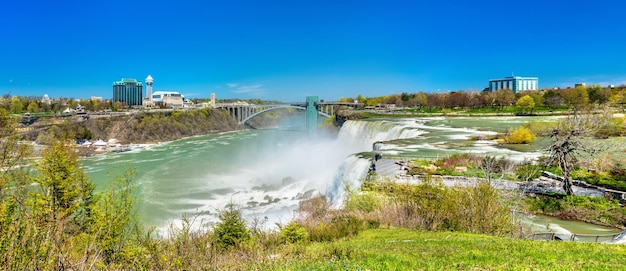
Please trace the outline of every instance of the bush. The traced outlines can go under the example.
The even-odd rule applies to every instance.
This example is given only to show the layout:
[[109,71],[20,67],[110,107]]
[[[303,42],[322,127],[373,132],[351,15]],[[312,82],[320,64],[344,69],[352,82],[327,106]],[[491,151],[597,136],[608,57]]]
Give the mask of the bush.
[[366,213],[370,213],[380,208],[382,204],[382,200],[383,200],[379,194],[364,191],[362,192],[351,192],[344,205],[345,209],[349,211],[353,211]]
[[516,167],[515,172],[516,175],[518,180],[523,181],[530,181],[540,177],[541,176],[542,168],[541,166],[534,164],[523,164]]
[[239,245],[244,242],[249,240],[251,236],[249,231],[246,226],[245,222],[242,218],[239,210],[235,208],[234,204],[230,203],[219,215],[220,222],[214,227],[214,232],[218,246],[223,249],[227,249]]
[[543,136],[547,136],[551,135],[554,130],[557,126],[557,122],[536,122],[532,121],[528,123],[521,126],[527,128],[528,128],[532,133],[538,135]]
[[535,198],[528,198],[528,202],[530,205],[530,211],[538,211],[542,213],[551,213],[564,210],[560,200],[556,198],[550,197],[539,197]]
[[306,241],[309,239],[309,235],[305,228],[296,222],[291,222],[282,228],[278,235],[280,240],[283,242],[292,243],[298,243]]
[[353,216],[347,215],[339,215],[332,218],[330,222],[326,223],[320,222],[315,225],[311,226],[307,226],[307,231],[309,232],[310,240],[318,242],[331,241],[346,237],[355,235],[365,227],[363,221]]
[[513,130],[504,138],[504,142],[510,144],[526,144],[534,142],[536,139],[536,137],[529,129],[522,126],[518,128]]
[[496,235],[508,235],[513,231],[511,223],[510,211],[507,205],[503,204],[504,199],[499,195],[498,191],[486,182],[482,182],[472,187],[446,187],[441,183],[426,178],[418,185],[391,183],[379,183],[371,184],[366,188],[380,193],[388,197],[390,205],[384,206],[380,213],[384,219],[383,223],[422,230],[437,231],[460,231]]

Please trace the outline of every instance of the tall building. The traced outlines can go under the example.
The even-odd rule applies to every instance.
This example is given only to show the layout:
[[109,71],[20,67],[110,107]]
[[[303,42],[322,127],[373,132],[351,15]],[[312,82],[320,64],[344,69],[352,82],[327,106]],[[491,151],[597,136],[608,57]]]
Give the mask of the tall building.
[[153,105],[152,96],[152,92],[153,78],[149,74],[145,80],[146,82],[146,104],[145,102],[144,106],[151,106]]
[[510,77],[506,77],[502,79],[494,79],[489,81],[489,91],[496,91],[502,89],[509,89],[516,93],[520,91],[529,90],[538,90],[538,77],[528,77],[512,76]]
[[112,101],[114,105],[117,101],[125,103],[129,106],[141,106],[143,98],[143,89],[142,82],[138,82],[136,79],[128,78],[122,78],[122,80],[113,83],[113,97]]

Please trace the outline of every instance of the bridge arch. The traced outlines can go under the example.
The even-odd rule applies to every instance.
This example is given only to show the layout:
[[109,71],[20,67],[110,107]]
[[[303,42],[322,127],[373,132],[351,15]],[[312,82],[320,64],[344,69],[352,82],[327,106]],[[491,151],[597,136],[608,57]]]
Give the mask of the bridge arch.
[[[259,111],[247,117],[239,122],[242,124],[246,123],[248,121],[254,117],[261,114],[272,110],[289,108],[293,108],[306,111],[307,108],[304,106],[300,106],[292,105],[284,104],[286,105],[281,105],[269,107]],[[321,115],[326,117],[330,117],[332,116],[328,114],[321,111],[317,111],[318,115]]]

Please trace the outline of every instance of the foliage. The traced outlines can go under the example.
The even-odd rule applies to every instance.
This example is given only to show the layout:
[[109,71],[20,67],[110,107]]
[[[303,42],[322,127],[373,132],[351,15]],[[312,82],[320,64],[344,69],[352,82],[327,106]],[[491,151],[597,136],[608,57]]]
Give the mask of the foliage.
[[581,181],[607,188],[622,191],[626,191],[626,175],[626,170],[624,170],[622,165],[618,164],[612,168],[608,171],[590,171],[586,169],[579,169],[572,171],[572,178]]
[[541,172],[543,169],[543,167],[537,164],[529,163],[523,163],[525,164],[518,165],[515,169],[515,176],[516,174],[518,180],[523,181],[530,181],[535,179],[541,176]]
[[337,240],[345,237],[354,236],[361,230],[364,229],[364,222],[355,216],[349,215],[342,215],[340,214],[331,216],[329,221],[325,223],[320,221],[315,224],[309,222],[305,224],[306,229],[309,234],[310,240],[316,242],[327,242]]
[[502,175],[500,178],[509,173],[509,171],[515,168],[515,164],[503,157],[500,158],[487,156],[483,157],[474,154],[466,153],[458,153],[434,161],[430,160],[414,160],[408,172],[411,175],[433,174],[451,176],[473,176],[482,178],[493,179],[494,175]]
[[363,220],[350,213],[340,210],[333,210],[324,197],[317,197],[307,200],[301,201],[298,211],[299,213],[299,224],[306,228],[310,240],[318,242],[327,241],[332,241],[338,239],[355,235],[361,230],[365,228],[365,224]]
[[514,129],[508,133],[508,135],[504,138],[504,142],[510,144],[526,144],[534,142],[536,140],[536,136],[527,128],[523,126],[522,126],[515,129]]
[[535,106],[535,102],[533,98],[529,95],[525,95],[517,100],[516,105],[522,112],[523,113],[531,113]]
[[93,213],[93,225],[90,232],[100,246],[101,252],[105,263],[111,263],[116,260],[124,260],[124,253],[130,243],[133,232],[138,227],[134,210],[136,189],[132,184],[135,174],[135,170],[127,167],[123,176],[116,176],[108,189],[101,194]]
[[344,208],[349,211],[365,213],[369,213],[373,212],[378,209],[384,204],[384,200],[379,193],[374,193],[368,192],[366,191],[360,192],[352,191],[344,203]]
[[[128,232],[132,221],[133,198],[131,190],[116,186],[100,195],[94,192],[95,185],[86,177],[80,165],[76,150],[71,145],[61,141],[50,141],[51,145],[41,152],[41,158],[36,161],[34,169],[27,164],[30,152],[27,144],[16,144],[19,137],[15,136],[14,121],[1,117],[0,130],[5,138],[0,145],[2,172],[0,180],[0,252],[3,256],[0,260],[0,266],[10,270],[49,270],[103,268],[128,262],[127,253],[134,250],[131,236]],[[132,178],[132,174],[127,175],[127,185]]]
[[294,221],[289,223],[285,226],[280,229],[278,236],[281,241],[289,243],[299,243],[308,241],[309,235],[305,228],[296,222]]
[[623,227],[626,220],[626,210],[622,208],[617,200],[608,200],[603,197],[571,196],[560,197],[540,196],[526,199],[530,211],[546,214],[564,219],[586,221],[608,226]]
[[480,182],[476,185],[471,187],[447,187],[426,177],[419,185],[414,185],[382,182],[376,183],[366,183],[362,189],[366,191],[375,191],[384,195],[389,198],[386,205],[382,206],[380,212],[382,222],[391,225],[433,231],[443,231],[452,230],[497,235],[507,235],[512,234],[512,228],[509,208],[504,204],[504,200],[488,182]]
[[557,123],[555,122],[541,122],[531,121],[527,123],[522,125],[522,127],[524,127],[530,130],[530,132],[538,136],[550,136],[555,128],[557,127]]
[[237,209],[233,203],[229,203],[226,207],[227,208],[219,213],[219,220],[220,220],[214,228],[214,232],[217,244],[222,249],[229,249],[235,246],[241,245],[243,243],[250,240],[251,236],[245,222],[241,216],[240,210]]
[[[73,139],[113,138],[118,139],[121,144],[159,142],[178,139],[190,136],[237,130],[239,126],[227,111],[208,108],[194,110],[165,112],[140,112],[125,116],[114,116],[103,118],[93,118],[79,122],[65,121],[52,125],[47,129],[29,134],[31,140],[37,140],[40,144],[60,139],[75,140]],[[275,116],[269,111],[266,115],[270,117]],[[266,122],[271,123],[272,119]]]

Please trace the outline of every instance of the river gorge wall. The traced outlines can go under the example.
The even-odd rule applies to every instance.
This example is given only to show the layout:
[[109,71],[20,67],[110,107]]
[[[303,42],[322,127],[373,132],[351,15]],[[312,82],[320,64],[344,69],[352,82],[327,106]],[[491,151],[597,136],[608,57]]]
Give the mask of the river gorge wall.
[[154,143],[174,140],[186,137],[245,129],[233,119],[227,111],[215,109],[206,108],[197,110],[181,111],[153,112],[136,112],[120,115],[111,115],[91,116],[87,118],[74,116],[68,117],[60,117],[43,121],[39,126],[34,127],[31,132],[24,134],[24,139],[44,143],[56,138],[85,139],[93,140],[98,139],[106,140],[115,139],[122,144]]

